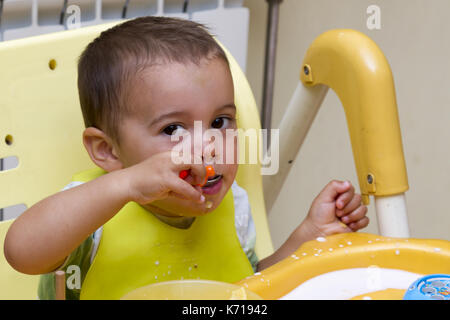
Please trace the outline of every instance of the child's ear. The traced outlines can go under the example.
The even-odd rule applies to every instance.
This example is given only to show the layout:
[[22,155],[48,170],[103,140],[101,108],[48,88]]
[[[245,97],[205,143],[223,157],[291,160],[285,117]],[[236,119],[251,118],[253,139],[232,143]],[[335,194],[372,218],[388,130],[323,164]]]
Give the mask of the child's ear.
[[114,171],[123,168],[123,165],[117,156],[117,152],[111,138],[102,131],[93,127],[89,127],[84,130],[83,135],[83,142],[86,149],[90,157],[95,164],[103,169],[108,172]]

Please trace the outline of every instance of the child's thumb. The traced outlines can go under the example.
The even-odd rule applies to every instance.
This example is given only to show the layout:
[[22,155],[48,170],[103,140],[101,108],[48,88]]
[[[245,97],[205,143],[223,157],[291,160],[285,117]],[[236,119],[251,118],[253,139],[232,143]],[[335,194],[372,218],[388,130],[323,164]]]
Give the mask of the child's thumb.
[[348,181],[343,181],[333,180],[329,183],[328,183],[320,193],[316,199],[321,202],[332,202],[336,200],[337,196],[349,190],[352,184]]

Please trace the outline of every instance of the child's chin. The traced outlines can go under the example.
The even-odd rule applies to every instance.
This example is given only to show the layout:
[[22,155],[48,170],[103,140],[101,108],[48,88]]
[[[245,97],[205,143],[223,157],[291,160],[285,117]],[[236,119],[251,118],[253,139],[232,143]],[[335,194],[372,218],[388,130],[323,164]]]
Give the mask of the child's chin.
[[208,214],[215,210],[219,205],[222,200],[223,197],[218,197],[214,196],[216,197],[207,197],[205,202],[200,204],[195,203],[191,202],[187,204],[180,206],[178,212],[182,212],[184,217],[185,216],[195,217],[198,216],[203,216]]
[[[171,215],[178,216],[190,217],[194,217],[203,216],[213,211],[219,205],[224,196],[216,195],[213,197],[206,197],[206,201],[203,203],[196,203],[189,200],[185,200],[177,198],[173,198],[154,202],[153,204],[159,208],[167,212]],[[212,203],[208,209],[208,202]]]

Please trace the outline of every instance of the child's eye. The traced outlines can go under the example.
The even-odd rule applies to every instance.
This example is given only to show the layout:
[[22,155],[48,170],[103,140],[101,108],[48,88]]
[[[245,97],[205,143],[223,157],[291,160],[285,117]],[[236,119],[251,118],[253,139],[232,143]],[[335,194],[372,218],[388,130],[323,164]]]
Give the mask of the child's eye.
[[168,135],[173,135],[175,131],[179,129],[183,129],[184,128],[180,125],[172,124],[168,126],[163,129],[163,132]]
[[212,122],[211,127],[217,129],[219,129],[227,127],[229,123],[230,119],[226,117],[218,117]]

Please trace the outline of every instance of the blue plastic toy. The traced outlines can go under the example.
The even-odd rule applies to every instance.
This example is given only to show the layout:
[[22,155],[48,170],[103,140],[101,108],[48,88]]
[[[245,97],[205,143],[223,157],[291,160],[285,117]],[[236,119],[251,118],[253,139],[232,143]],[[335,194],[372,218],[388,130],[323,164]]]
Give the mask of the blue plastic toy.
[[403,300],[450,300],[450,275],[446,274],[433,274],[418,279],[409,287],[404,296]]

